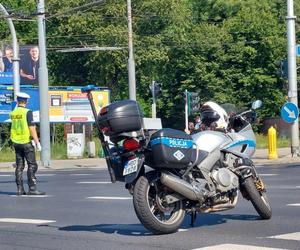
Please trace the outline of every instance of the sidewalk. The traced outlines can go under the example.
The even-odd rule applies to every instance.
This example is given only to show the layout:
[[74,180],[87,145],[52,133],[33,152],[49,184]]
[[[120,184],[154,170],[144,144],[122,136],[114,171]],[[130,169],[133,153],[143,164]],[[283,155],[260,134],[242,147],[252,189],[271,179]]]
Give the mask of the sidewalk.
[[[50,167],[43,167],[40,162],[38,162],[39,166],[39,170],[51,170],[86,169],[106,169],[106,163],[104,158],[88,158],[84,159],[80,159],[58,160],[51,160],[50,164],[51,163]],[[278,154],[278,159],[270,160],[268,158],[268,149],[257,149],[253,157],[252,158],[255,164],[260,166],[267,165],[300,165],[300,157],[291,157],[291,148],[280,148],[277,150]],[[0,172],[10,171],[14,171],[13,162],[0,162]]]
[[[40,161],[38,161],[39,169],[40,170],[61,170],[82,169],[106,169],[106,163],[104,158],[88,158],[84,159],[78,159],[58,160],[51,160],[50,162],[50,166],[48,167],[44,167],[42,166]],[[13,166],[14,162],[0,162],[0,172],[10,171],[14,171],[15,168]]]
[[255,165],[285,165],[283,166],[292,165],[299,165],[300,167],[300,157],[292,157],[291,154],[291,148],[289,147],[285,147],[287,148],[278,148],[277,151],[278,155],[278,159],[274,159],[270,160],[268,158],[268,149],[257,149],[252,159],[254,161]]

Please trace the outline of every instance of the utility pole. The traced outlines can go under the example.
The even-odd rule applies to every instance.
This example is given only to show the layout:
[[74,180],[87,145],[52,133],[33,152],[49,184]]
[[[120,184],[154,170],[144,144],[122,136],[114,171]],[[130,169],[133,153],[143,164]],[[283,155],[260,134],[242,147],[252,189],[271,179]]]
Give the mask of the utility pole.
[[41,161],[43,166],[50,166],[51,149],[50,146],[50,129],[49,116],[48,87],[48,72],[46,58],[46,49],[45,26],[45,5],[44,0],[37,0],[38,26],[38,31],[39,51],[40,55],[39,62],[40,60],[39,67],[39,85],[40,107],[40,135],[42,148],[41,155]]
[[19,92],[20,92],[20,85],[19,60],[20,62],[19,55],[19,48],[17,40],[16,33],[12,20],[9,16],[9,14],[6,10],[4,6],[1,3],[0,5],[0,11],[2,11],[7,19],[12,38],[13,56],[13,80],[14,78],[13,84],[14,96],[14,100],[16,100],[16,93]]
[[152,81],[151,88],[152,96],[153,100],[152,107],[152,118],[156,118],[156,97],[155,88],[156,82],[154,81]]
[[127,6],[128,26],[128,48],[129,52],[128,65],[128,74],[129,94],[129,98],[132,100],[136,100],[136,85],[135,70],[135,66],[133,50],[133,38],[132,25],[131,0],[127,0]]
[[[286,18],[287,24],[287,40],[288,62],[288,83],[289,89],[288,94],[289,102],[295,104],[298,108],[297,85],[297,81],[296,58],[296,52],[295,29],[295,24],[296,16],[294,16],[294,5],[293,0],[287,0],[287,14]],[[299,156],[299,126],[298,117],[291,125],[291,151],[292,157]]]

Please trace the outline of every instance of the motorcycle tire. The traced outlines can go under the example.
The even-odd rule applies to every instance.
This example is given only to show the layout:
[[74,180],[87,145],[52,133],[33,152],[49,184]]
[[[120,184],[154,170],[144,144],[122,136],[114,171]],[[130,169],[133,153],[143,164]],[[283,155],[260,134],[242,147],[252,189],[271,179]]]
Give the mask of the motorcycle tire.
[[248,177],[243,183],[244,190],[245,190],[249,199],[253,205],[255,209],[262,219],[270,219],[272,215],[272,210],[265,192],[261,192],[256,188],[253,177]]
[[168,205],[163,202],[163,199],[166,194],[165,188],[156,177],[157,175],[155,171],[151,171],[140,177],[137,181],[134,188],[133,197],[133,202],[135,211],[137,216],[142,224],[150,231],[154,234],[167,234],[171,233],[176,232],[184,220],[185,214],[183,207],[182,201],[180,200]]

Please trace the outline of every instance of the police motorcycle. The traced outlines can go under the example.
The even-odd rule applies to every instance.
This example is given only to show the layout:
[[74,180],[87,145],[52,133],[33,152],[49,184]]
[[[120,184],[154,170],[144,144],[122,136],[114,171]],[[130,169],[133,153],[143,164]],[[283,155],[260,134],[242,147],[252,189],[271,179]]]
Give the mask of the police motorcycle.
[[[234,208],[237,203],[239,190],[243,197],[251,202],[259,215],[263,219],[270,219],[272,214],[271,208],[266,193],[266,189],[263,181],[258,174],[253,163],[250,158],[254,152],[256,143],[255,136],[251,127],[255,110],[261,106],[261,101],[255,101],[251,109],[232,116],[226,131],[206,130],[190,135],[178,130],[167,128],[155,130],[144,130],[143,115],[137,102],[132,100],[125,100],[114,102],[102,108],[97,115],[93,100],[92,91],[94,86],[87,86],[81,90],[86,93],[91,105],[110,176],[112,182],[120,181],[125,183],[125,187],[133,197],[133,205],[137,216],[143,225],[154,234],[166,234],[176,232],[182,223],[186,214],[191,214],[191,225],[195,221],[197,213],[206,213],[222,211]],[[213,110],[206,110],[202,114],[202,123],[208,125],[220,118],[219,114]]]

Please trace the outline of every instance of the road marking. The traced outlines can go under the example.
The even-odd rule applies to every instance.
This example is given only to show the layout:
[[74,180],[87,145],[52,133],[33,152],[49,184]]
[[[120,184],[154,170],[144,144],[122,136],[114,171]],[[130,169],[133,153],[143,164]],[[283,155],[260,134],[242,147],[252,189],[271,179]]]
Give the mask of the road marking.
[[0,222],[11,223],[15,223],[32,224],[40,224],[53,223],[57,221],[51,220],[44,220],[32,219],[28,219],[12,218],[0,218]]
[[72,176],[88,176],[93,174],[85,174],[81,173],[83,174],[69,174]]
[[27,198],[42,198],[53,197],[53,195],[20,195],[22,196],[15,195],[11,195],[11,197],[20,197],[24,198],[22,197]]
[[291,240],[300,241],[300,232],[295,232],[293,233],[286,234],[271,236],[266,238],[280,239],[289,240]]
[[259,176],[277,176],[279,174],[259,174]]
[[189,230],[187,229],[182,228],[178,229],[178,232],[185,232]]
[[256,249],[265,250],[277,250],[280,248],[270,248],[257,246],[249,245],[230,244],[219,244],[221,245],[217,245],[200,248],[192,249],[193,250],[222,250],[226,249],[235,250],[258,250]]
[[13,175],[0,175],[0,177],[11,177]]
[[43,176],[54,176],[56,174],[37,174],[35,175],[40,177]]
[[300,188],[300,186],[296,186],[296,188]]
[[113,182],[101,182],[97,181],[99,182],[95,181],[94,182],[92,181],[84,181],[82,182],[77,182],[77,184],[110,184]]
[[133,198],[131,197],[108,197],[100,196],[97,196],[93,197],[86,197],[86,199],[92,199],[107,200],[130,200]]
[[287,206],[300,206],[300,203],[296,203],[294,204],[287,204]]

